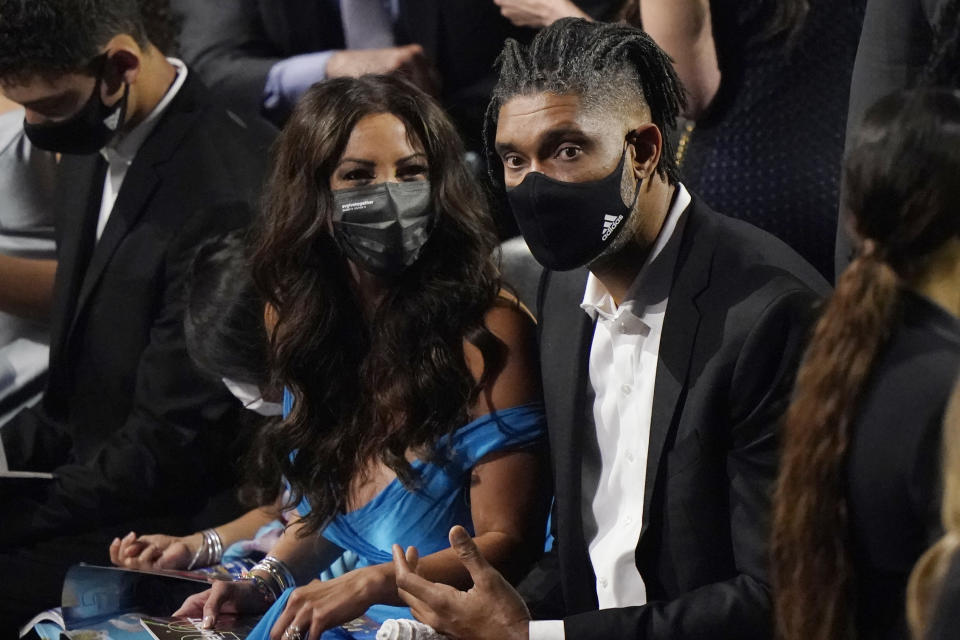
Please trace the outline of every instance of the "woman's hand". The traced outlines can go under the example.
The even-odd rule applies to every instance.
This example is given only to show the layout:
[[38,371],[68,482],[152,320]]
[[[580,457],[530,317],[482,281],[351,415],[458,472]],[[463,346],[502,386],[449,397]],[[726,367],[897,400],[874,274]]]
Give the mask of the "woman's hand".
[[173,617],[203,617],[203,628],[213,628],[219,614],[259,614],[265,612],[269,607],[271,602],[265,600],[251,580],[239,580],[237,581],[218,581],[214,583],[211,589],[193,595],[186,599],[180,609],[173,613]]
[[551,24],[556,20],[567,17],[589,18],[570,0],[493,0],[501,9],[501,14],[515,25],[522,27],[542,28]]
[[373,604],[397,599],[391,565],[379,565],[355,570],[329,581],[314,580],[308,584],[293,591],[287,601],[285,609],[272,628],[270,634],[270,640],[281,640],[289,627],[295,626],[305,638],[316,639],[326,630],[350,621],[362,615]]
[[135,569],[187,569],[196,551],[202,543],[202,535],[198,533],[183,537],[176,537],[159,534],[137,536],[133,531],[122,538],[115,538],[109,548],[111,562],[117,566]]

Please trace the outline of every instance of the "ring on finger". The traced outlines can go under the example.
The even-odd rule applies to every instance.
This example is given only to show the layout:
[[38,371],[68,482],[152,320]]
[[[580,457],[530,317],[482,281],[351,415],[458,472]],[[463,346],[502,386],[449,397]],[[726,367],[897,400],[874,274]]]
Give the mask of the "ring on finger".
[[284,640],[304,640],[302,633],[299,627],[295,623],[288,626],[283,635]]

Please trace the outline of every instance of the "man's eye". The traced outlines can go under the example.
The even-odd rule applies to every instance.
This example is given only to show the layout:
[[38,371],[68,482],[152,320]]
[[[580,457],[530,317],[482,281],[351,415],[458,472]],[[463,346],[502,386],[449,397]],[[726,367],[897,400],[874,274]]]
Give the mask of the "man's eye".
[[579,147],[572,145],[565,145],[560,148],[557,152],[556,156],[562,159],[567,160],[575,159],[583,151]]
[[517,168],[522,165],[522,161],[518,156],[514,155],[509,155],[505,157],[504,156],[503,161],[504,165],[509,168]]

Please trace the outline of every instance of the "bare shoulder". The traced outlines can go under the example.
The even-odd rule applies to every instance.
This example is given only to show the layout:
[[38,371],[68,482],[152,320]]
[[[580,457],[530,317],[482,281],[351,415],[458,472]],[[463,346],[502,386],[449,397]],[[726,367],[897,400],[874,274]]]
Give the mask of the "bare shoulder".
[[[481,415],[493,410],[505,408],[539,400],[541,396],[536,342],[535,323],[530,314],[514,299],[502,296],[497,298],[484,317],[485,326],[500,344],[501,361],[499,369],[493,377],[488,379],[474,412]],[[464,339],[464,353],[467,364],[475,379],[479,382],[485,370],[491,363],[485,361],[481,349],[470,340]]]

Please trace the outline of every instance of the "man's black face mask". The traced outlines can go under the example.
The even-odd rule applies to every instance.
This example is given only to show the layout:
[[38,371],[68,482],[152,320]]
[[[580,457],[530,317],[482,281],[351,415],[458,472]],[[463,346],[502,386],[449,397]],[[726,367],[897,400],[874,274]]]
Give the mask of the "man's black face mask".
[[573,269],[587,264],[600,256],[627,224],[639,194],[640,186],[638,182],[632,201],[628,204],[624,203],[621,194],[621,184],[627,156],[625,148],[617,168],[607,176],[595,181],[574,183],[555,180],[537,172],[528,173],[520,184],[507,191],[507,196],[520,230],[534,257],[548,269],[562,271]]
[[129,85],[125,83],[123,97],[114,105],[109,107],[104,104],[100,97],[103,70],[106,60],[105,56],[99,68],[92,95],[80,110],[69,118],[59,122],[40,124],[23,123],[24,132],[35,147],[48,151],[69,154],[88,154],[95,153],[107,145],[125,121],[129,90]]

